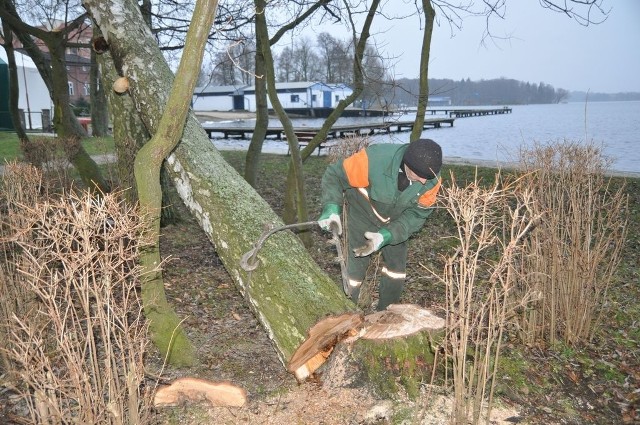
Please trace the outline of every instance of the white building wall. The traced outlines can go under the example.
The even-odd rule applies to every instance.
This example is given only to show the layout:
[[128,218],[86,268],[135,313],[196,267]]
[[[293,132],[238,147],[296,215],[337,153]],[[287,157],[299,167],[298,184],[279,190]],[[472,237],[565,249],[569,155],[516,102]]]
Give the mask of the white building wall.
[[333,88],[332,93],[332,102],[331,106],[336,107],[340,101],[345,99],[353,93],[352,89],[348,87],[344,87],[340,86],[341,87],[337,87]]
[[228,111],[233,109],[233,96],[227,95],[218,96],[194,95],[193,100],[192,109],[195,111]]
[[[24,110],[25,121],[24,125],[26,130],[37,129],[42,129],[42,110],[47,108],[50,112],[50,118],[53,118],[53,108],[48,89],[31,58],[19,52],[14,52],[16,61],[19,86],[19,97],[18,108]],[[5,50],[0,47],[0,55],[4,62],[8,63]]]
[[[244,100],[244,106],[247,111],[252,112],[256,112],[256,106],[255,95],[253,94],[246,94],[246,92],[243,96]],[[268,103],[268,104],[270,108],[270,103],[267,99]]]

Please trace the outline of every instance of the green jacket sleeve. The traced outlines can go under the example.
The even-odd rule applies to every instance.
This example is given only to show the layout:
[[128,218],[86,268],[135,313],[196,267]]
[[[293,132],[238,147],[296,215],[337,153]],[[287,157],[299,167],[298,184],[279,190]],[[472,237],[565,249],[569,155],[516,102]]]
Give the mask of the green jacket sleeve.
[[321,183],[322,194],[321,200],[323,208],[328,204],[343,205],[343,194],[346,189],[350,187],[346,174],[343,167],[343,160],[340,160],[328,166],[322,178]]
[[431,214],[433,212],[433,208],[424,208],[416,206],[407,209],[397,218],[391,221],[384,227],[391,235],[391,244],[398,244],[406,241],[414,233],[420,230],[423,226],[426,220]]

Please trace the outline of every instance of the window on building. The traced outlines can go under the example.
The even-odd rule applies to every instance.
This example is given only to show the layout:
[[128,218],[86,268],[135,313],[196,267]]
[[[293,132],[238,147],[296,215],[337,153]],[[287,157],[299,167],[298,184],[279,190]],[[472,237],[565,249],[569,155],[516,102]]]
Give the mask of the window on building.
[[298,103],[300,100],[299,95],[295,94],[292,94],[290,99],[291,99],[292,104],[293,103]]
[[74,95],[74,86],[73,82],[68,82],[69,91],[69,95]]
[[317,99],[317,95],[316,94],[312,94],[312,102],[313,102],[315,103]]
[[339,102],[340,100],[339,95],[335,95],[335,102]]
[[85,83],[83,86],[84,88],[84,93],[82,93],[86,96],[89,96],[90,94],[90,84]]

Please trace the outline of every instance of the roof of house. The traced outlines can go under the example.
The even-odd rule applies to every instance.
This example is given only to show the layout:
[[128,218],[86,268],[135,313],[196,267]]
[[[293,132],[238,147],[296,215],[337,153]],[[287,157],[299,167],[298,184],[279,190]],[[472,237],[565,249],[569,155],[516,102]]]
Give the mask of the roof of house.
[[[347,84],[338,83],[338,84],[318,82],[277,82],[276,85],[276,90],[280,92],[283,91],[302,91],[311,88],[320,88],[324,87],[332,90],[338,88],[348,88]],[[244,91],[249,92],[255,92],[255,86],[249,86],[244,88]]]
[[209,84],[205,86],[196,87],[194,91],[194,95],[210,94],[225,95],[241,94],[249,86],[243,85],[238,86],[234,85],[230,85],[218,86],[213,84]]

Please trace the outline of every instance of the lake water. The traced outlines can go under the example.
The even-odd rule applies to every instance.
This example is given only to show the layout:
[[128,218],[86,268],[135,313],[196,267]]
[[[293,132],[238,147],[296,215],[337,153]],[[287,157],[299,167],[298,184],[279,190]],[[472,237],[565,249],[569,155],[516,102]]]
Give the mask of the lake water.
[[[426,129],[421,136],[433,139],[442,145],[445,159],[456,160],[480,161],[491,164],[515,161],[520,147],[565,140],[582,143],[592,143],[602,146],[604,154],[613,160],[611,170],[632,173],[640,173],[640,101],[623,102],[600,102],[513,106],[512,113],[455,119],[453,128],[445,125],[439,129]],[[410,132],[397,133],[376,135],[372,137],[372,143],[407,143]],[[222,149],[229,148],[246,149],[248,141],[228,140],[214,140],[215,145]],[[286,153],[286,142],[269,140],[265,142],[264,152]],[[294,120],[294,125],[320,126],[321,120]],[[379,122],[396,119],[408,120],[413,119],[413,115],[368,119]],[[357,122],[358,118],[350,118],[339,122]],[[426,118],[445,116],[441,114]],[[279,126],[277,119],[273,124]]]

